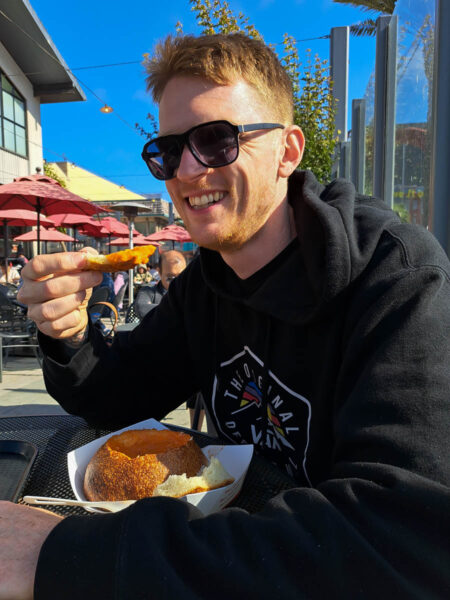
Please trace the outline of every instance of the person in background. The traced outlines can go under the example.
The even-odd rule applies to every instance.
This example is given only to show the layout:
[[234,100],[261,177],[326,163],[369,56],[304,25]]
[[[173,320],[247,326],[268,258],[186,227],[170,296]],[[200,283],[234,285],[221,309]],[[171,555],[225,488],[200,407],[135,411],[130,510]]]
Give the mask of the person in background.
[[145,264],[141,264],[137,266],[135,275],[134,276],[134,285],[139,286],[148,284],[152,281],[152,277]]
[[135,298],[135,311],[139,319],[143,319],[146,314],[160,303],[163,297],[167,292],[171,283],[186,267],[186,261],[182,252],[171,250],[160,254],[158,264],[158,274],[160,279],[155,286],[143,285],[138,291]]
[[107,301],[109,302],[113,302],[115,296],[115,292],[114,281],[112,276],[111,273],[110,273],[105,272],[101,274],[103,275],[102,280],[100,284],[94,288],[94,290],[101,287],[106,287],[108,290],[109,295],[108,296]]
[[0,279],[0,283],[4,284],[7,283],[11,284],[18,285],[21,279],[20,273],[18,269],[10,264],[9,263],[7,268],[3,259],[0,263],[1,273]]
[[119,291],[122,295],[122,299],[117,306],[118,309],[122,309],[123,305],[123,293],[128,282],[129,278],[129,274],[125,271],[120,271],[115,274],[114,281],[114,298],[118,297]]
[[[116,514],[75,516],[62,520],[10,502],[0,506],[0,589],[9,600],[34,596],[35,600],[137,598],[202,600],[447,599],[450,591],[450,439],[448,426],[450,409],[450,263],[442,247],[427,229],[402,222],[383,200],[358,195],[352,183],[342,179],[320,183],[311,171],[299,169],[305,145],[303,133],[295,123],[292,83],[274,51],[260,40],[238,33],[226,35],[170,36],[159,43],[147,66],[149,87],[159,108],[159,135],[145,144],[142,155],[153,176],[162,180],[193,241],[201,247],[199,256],[172,283],[158,306],[131,332],[115,335],[111,346],[90,324],[80,302],[100,278],[95,272],[81,271],[87,260],[81,253],[41,256],[24,267],[21,297],[38,326],[47,390],[69,413],[85,417],[95,427],[163,418],[199,388],[221,439],[230,444],[253,443],[258,454],[292,479],[293,488],[279,492],[256,515],[232,506],[205,517],[197,507],[173,498],[146,498]],[[152,389],[145,395],[138,375],[152,365]]]
[[27,257],[25,255],[23,250],[23,246],[21,244],[17,246],[15,246],[16,250],[14,251],[12,256],[15,258],[15,263],[18,268],[18,269],[22,269],[28,261]]
[[160,280],[160,276],[159,272],[157,268],[153,266],[150,266],[149,271],[152,278],[152,283],[154,283],[156,285]]

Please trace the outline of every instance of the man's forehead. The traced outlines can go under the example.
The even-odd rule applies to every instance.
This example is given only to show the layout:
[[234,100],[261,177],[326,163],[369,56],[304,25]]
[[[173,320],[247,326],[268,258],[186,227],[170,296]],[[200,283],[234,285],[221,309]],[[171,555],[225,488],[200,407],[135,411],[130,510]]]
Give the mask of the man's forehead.
[[159,108],[160,134],[164,135],[183,132],[193,126],[208,121],[224,119],[236,123],[246,122],[254,119],[254,115],[262,105],[256,91],[242,78],[226,85],[221,85],[195,77],[177,76],[169,80],[163,93]]

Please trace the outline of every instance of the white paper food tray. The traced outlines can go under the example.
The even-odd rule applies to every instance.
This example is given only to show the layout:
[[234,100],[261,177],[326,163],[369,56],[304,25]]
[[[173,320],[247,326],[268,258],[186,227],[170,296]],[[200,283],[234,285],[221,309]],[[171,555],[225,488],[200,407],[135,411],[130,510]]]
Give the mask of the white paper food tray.
[[[253,445],[216,446],[212,445],[201,449],[208,459],[212,456],[216,456],[230,475],[234,478],[234,482],[224,487],[206,492],[189,494],[179,499],[193,504],[201,510],[203,514],[207,515],[220,510],[229,504],[241,490],[253,453]],[[112,436],[127,430],[140,429],[167,429],[164,425],[154,419],[147,419],[97,439],[67,454],[69,476],[71,485],[76,498],[83,501],[87,500],[83,491],[83,485],[85,470],[90,460],[97,450]],[[86,508],[91,512],[103,512],[90,508]]]

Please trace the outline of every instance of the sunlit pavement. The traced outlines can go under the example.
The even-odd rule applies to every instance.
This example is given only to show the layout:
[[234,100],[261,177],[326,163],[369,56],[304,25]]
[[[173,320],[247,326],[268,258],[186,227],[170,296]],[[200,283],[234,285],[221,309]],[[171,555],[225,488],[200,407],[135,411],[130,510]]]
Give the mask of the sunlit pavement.
[[[13,416],[33,415],[66,414],[56,401],[52,399],[46,391],[41,368],[35,358],[31,356],[10,356],[3,371],[3,380],[0,384],[0,417]],[[164,420],[170,424],[189,427],[189,414],[184,405],[170,413]],[[204,425],[202,430],[206,430]]]

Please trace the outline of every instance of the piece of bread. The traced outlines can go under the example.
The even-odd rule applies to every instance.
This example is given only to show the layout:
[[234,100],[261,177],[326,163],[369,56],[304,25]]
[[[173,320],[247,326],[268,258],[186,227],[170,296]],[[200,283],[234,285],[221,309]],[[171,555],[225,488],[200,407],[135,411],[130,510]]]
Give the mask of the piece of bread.
[[170,475],[164,482],[157,486],[154,492],[153,496],[161,496],[180,497],[188,494],[208,491],[225,486],[233,482],[234,478],[227,472],[219,460],[215,457],[211,457],[210,464],[202,469],[199,475],[188,477],[184,474],[180,475]]
[[87,499],[92,501],[103,500],[132,500],[152,496],[156,488],[171,475],[186,475],[190,477],[197,475],[203,466],[208,465],[208,460],[190,435],[186,433],[169,430],[147,429],[149,430],[128,430],[109,438],[94,455],[88,464],[84,479],[84,492]]
[[134,267],[142,263],[146,264],[149,256],[153,254],[156,249],[154,245],[145,245],[105,255],[95,255],[87,254],[87,261],[83,270],[93,270],[105,272],[110,272],[125,271]]

